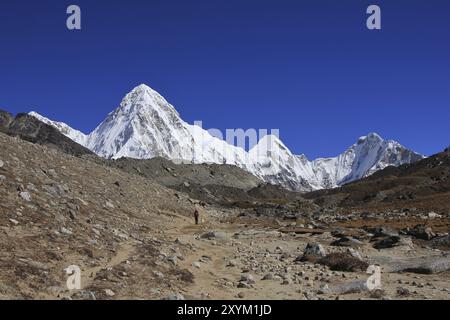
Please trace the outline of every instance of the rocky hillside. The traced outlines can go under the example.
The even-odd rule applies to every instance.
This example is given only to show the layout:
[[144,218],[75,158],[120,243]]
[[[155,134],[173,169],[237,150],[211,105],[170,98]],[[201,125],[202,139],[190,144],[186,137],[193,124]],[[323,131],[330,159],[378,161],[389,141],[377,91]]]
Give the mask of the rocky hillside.
[[380,171],[369,177],[343,186],[337,189],[318,191],[305,195],[306,198],[313,199],[318,204],[328,207],[354,207],[377,208],[381,209],[394,208],[400,209],[405,208],[423,209],[424,211],[431,210],[435,210],[445,213],[450,212],[450,150],[446,148],[446,151],[412,164],[408,164],[397,167],[390,167]]
[[[123,297],[163,297],[192,281],[191,273],[175,266],[162,255],[161,251],[173,254],[173,243],[167,240],[166,232],[178,221],[183,221],[183,215],[190,215],[194,209],[188,199],[147,179],[60,152],[52,148],[31,143],[0,133],[0,298],[60,298],[69,296],[65,283],[66,275],[64,269],[72,265],[78,265],[83,272],[83,290],[73,293],[72,298],[105,298],[112,297],[119,289]],[[120,279],[121,287],[111,287]],[[12,119],[14,129],[19,124]],[[139,287],[138,283],[144,283],[146,287]],[[171,288],[162,283],[171,283]],[[160,287],[158,292],[151,289]]]
[[256,187],[264,182],[253,175],[235,166],[228,165],[206,164],[178,164],[163,158],[157,158],[146,160],[141,160],[126,158],[122,158],[117,160],[110,160],[105,162],[110,166],[115,167],[130,173],[138,174],[169,187],[176,187],[182,185],[188,188],[192,184],[204,186],[211,185],[217,185],[248,190]]
[[54,148],[59,149],[68,154],[79,156],[93,154],[90,150],[73,141],[73,140],[67,137],[54,127],[40,121],[36,118],[27,114],[19,114],[15,117],[6,111],[0,110],[0,131],[11,136],[16,136],[27,141],[43,145]]

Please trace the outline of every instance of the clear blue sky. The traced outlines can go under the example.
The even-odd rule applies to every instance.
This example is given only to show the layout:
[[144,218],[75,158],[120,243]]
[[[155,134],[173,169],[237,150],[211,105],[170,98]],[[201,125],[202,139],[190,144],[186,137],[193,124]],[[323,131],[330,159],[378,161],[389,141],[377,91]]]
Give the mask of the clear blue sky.
[[[188,0],[94,0],[52,0],[28,1],[0,1],[0,107],[14,113],[34,110],[53,119],[63,121],[85,132],[90,132],[111,111],[118,106],[124,95],[136,85],[146,83],[167,98],[177,109],[186,121],[202,120],[205,128],[279,128],[282,139],[294,153],[304,153],[311,158],[336,155],[355,142],[358,137],[373,131],[427,155],[440,151],[450,144],[450,0],[344,0]],[[378,4],[382,9],[382,31],[370,31],[365,28],[366,9],[369,4]],[[66,7],[76,3],[82,8],[82,31],[66,30]]]

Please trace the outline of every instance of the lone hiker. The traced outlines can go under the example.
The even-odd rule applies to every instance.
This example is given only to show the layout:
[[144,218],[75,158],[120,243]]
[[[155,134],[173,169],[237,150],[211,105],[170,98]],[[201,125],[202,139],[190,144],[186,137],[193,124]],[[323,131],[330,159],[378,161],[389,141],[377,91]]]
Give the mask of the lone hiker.
[[206,205],[206,204],[202,202],[199,207],[198,205],[195,209],[194,214],[195,224],[198,225],[200,221],[200,217],[201,213],[203,216],[204,212],[204,208]]
[[198,225],[199,223],[199,218],[200,214],[198,209],[196,208],[194,212],[194,214],[195,224]]

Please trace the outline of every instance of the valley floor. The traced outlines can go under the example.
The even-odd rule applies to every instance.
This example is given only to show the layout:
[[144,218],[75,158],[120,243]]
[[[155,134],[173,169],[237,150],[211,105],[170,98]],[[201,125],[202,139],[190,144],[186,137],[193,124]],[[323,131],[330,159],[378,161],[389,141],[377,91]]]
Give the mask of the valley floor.
[[[265,217],[241,216],[241,209],[207,206],[201,225],[194,225],[192,215],[195,202],[184,194],[155,184],[144,178],[86,160],[66,155],[54,150],[0,134],[0,292],[0,299],[358,299],[450,299],[450,258],[447,247],[431,249],[428,242],[413,240],[390,244],[389,226],[398,227],[398,219],[344,220],[324,228],[316,225],[314,221],[292,222]],[[316,247],[323,246],[323,255],[336,252],[344,253],[343,260],[333,267],[320,260],[299,261],[309,243]],[[360,285],[370,277],[360,266],[362,260],[381,266],[381,289],[370,292]],[[80,266],[81,272],[81,290],[68,290],[66,268],[72,265]],[[382,243],[386,247],[375,249],[372,235],[362,230],[362,225],[384,225]],[[421,220],[441,232],[448,230],[450,223],[449,217],[432,217]],[[333,242],[340,239],[348,243],[332,246]]]

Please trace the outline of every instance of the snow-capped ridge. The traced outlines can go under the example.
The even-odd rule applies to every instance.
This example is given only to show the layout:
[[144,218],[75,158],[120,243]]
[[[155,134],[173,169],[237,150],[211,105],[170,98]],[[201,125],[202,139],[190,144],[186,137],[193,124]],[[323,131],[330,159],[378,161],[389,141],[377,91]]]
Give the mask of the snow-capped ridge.
[[405,148],[395,141],[385,140],[379,135],[373,132],[361,137],[343,153],[335,157],[310,160],[304,155],[294,155],[284,143],[276,135],[270,134],[262,137],[248,152],[223,140],[213,136],[206,130],[196,125],[192,125],[182,120],[176,109],[157,92],[145,84],[141,84],[126,94],[118,107],[107,116],[105,120],[88,135],[82,133],[61,122],[52,121],[33,111],[29,114],[52,126],[76,142],[88,148],[101,157],[113,159],[124,157],[143,159],[158,157],[185,163],[211,163],[235,165],[272,184],[279,184],[291,190],[306,191],[335,187],[367,176],[390,165],[399,165],[420,160],[424,157]]
[[49,125],[54,127],[64,135],[71,139],[77,143],[83,146],[86,146],[88,140],[88,136],[85,134],[78,130],[74,129],[65,123],[56,121],[53,121],[45,117],[34,111],[32,111],[27,114],[31,116],[32,116],[42,122]]

